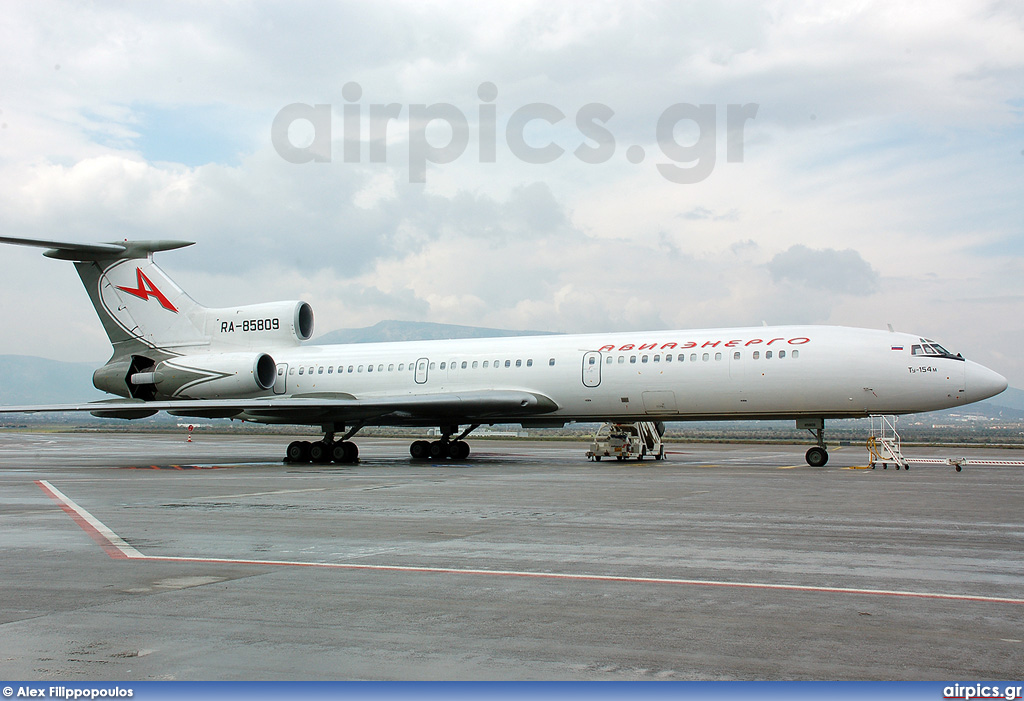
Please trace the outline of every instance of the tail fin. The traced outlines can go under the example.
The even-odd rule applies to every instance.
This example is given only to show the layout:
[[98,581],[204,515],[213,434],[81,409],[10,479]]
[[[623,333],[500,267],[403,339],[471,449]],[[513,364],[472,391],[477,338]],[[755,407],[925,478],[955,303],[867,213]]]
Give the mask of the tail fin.
[[119,243],[86,244],[18,238],[0,237],[0,242],[46,248],[45,257],[73,261],[114,350],[112,361],[143,353],[167,357],[180,354],[180,349],[208,344],[209,336],[205,331],[206,309],[194,301],[152,261],[153,253],[181,248],[193,244],[185,241],[126,241]]

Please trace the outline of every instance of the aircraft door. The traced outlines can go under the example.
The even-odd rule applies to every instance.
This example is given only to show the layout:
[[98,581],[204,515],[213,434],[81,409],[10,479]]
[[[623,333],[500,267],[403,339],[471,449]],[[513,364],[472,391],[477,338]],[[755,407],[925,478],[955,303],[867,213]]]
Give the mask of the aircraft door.
[[275,394],[286,394],[287,390],[288,364],[277,364],[277,375],[273,389]]
[[422,384],[426,383],[428,376],[428,372],[429,360],[426,358],[422,358],[417,361],[415,371],[415,382],[418,384]]
[[583,354],[582,377],[583,384],[588,387],[596,387],[600,385],[602,368],[602,357],[600,352],[593,351]]

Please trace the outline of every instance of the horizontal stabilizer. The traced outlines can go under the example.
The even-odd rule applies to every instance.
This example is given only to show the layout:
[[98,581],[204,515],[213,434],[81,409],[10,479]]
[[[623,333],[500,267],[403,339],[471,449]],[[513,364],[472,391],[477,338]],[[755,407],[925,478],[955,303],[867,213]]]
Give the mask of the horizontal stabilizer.
[[162,240],[130,241],[91,244],[11,237],[0,237],[0,243],[46,248],[44,255],[51,258],[73,261],[87,261],[138,258],[145,258],[151,253],[176,249],[191,245],[195,242],[186,241]]

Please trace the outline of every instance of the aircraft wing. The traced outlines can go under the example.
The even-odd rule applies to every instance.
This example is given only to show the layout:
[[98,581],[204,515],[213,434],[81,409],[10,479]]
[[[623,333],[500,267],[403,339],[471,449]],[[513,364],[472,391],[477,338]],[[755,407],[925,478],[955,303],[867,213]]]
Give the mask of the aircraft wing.
[[143,401],[126,399],[110,400],[80,404],[0,407],[1,413],[89,412],[98,417],[131,419],[148,417],[161,410],[181,417],[250,419],[270,423],[303,423],[309,425],[364,422],[371,424],[398,425],[417,425],[437,423],[483,423],[490,419],[507,420],[552,412],[558,408],[556,403],[545,395],[519,390],[484,390],[477,391],[356,398],[352,394],[322,393],[253,399]]

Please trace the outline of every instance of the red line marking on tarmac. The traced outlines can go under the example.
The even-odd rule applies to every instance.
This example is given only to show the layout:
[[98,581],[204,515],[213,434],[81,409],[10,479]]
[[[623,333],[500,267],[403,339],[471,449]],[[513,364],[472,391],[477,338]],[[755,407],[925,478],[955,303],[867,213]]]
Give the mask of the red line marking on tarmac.
[[112,559],[129,559],[141,554],[126,543],[112,531],[67,497],[45,480],[37,480],[36,484],[68,514]]
[[37,484],[84,530],[113,558],[160,562],[178,562],[286,567],[302,567],[356,571],[391,572],[464,575],[620,583],[659,584],[817,593],[848,594],[1024,605],[1024,599],[976,595],[802,585],[755,582],[735,582],[670,578],[518,571],[419,566],[384,565],[205,557],[149,556],[141,553],[45,480],[36,480]]

